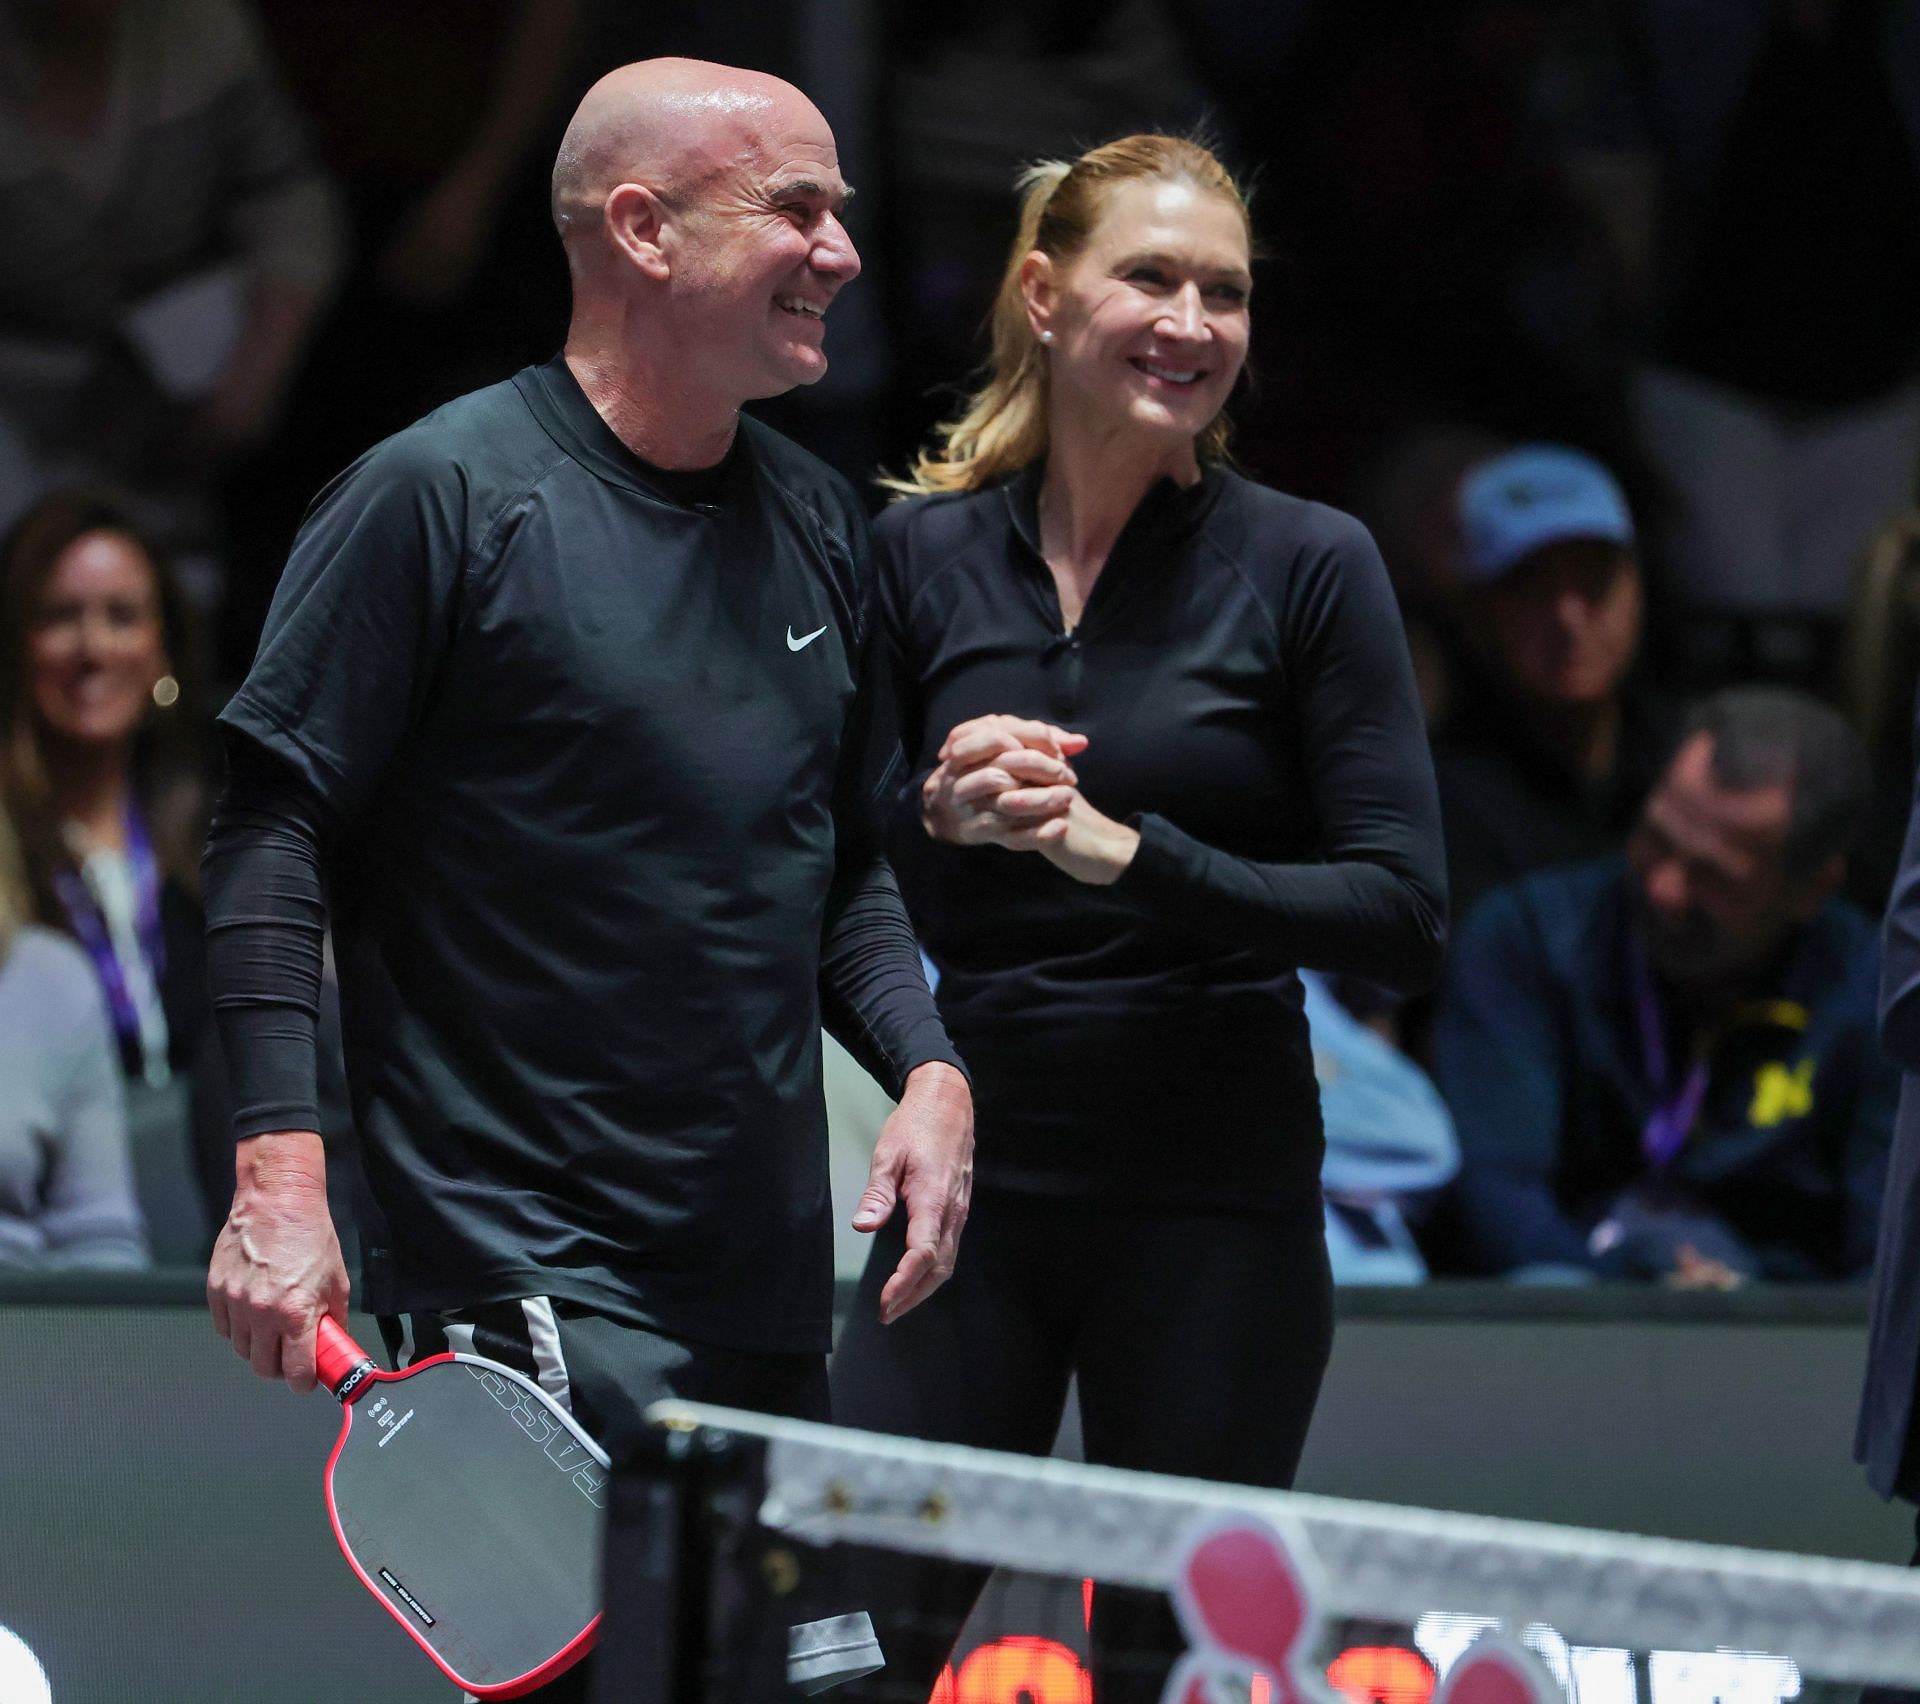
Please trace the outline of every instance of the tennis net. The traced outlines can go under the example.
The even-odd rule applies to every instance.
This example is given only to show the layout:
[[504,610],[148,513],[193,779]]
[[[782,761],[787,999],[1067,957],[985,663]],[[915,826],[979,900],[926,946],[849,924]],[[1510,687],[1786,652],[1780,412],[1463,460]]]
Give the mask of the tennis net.
[[[758,1587],[781,1571],[766,1556],[833,1554],[882,1559],[866,1580],[917,1577],[933,1565],[1000,1569],[944,1671],[906,1687],[882,1674],[857,1685],[859,1698],[926,1704],[1106,1704],[1108,1697],[1160,1698],[1170,1658],[1183,1665],[1179,1704],[1279,1704],[1288,1699],[1468,1704],[1464,1659],[1516,1650],[1534,1678],[1483,1694],[1504,1704],[1565,1697],[1573,1704],[1765,1704],[1852,1699],[1860,1683],[1920,1685],[1920,1577],[1898,1568],[1252,1489],[897,1439],[672,1402],[649,1411],[658,1428],[751,1450],[758,1527],[777,1547],[760,1553]],[[1100,1602],[1168,1601],[1174,1650],[1102,1648]],[[1209,1602],[1208,1578],[1258,1593],[1234,1609]],[[894,1650],[903,1633],[901,1615],[876,1611],[882,1644]],[[957,1627],[935,1621],[904,1631],[951,1641]],[[1137,1634],[1150,1621],[1114,1614],[1108,1626]],[[1092,1684],[1102,1666],[1128,1683]]]

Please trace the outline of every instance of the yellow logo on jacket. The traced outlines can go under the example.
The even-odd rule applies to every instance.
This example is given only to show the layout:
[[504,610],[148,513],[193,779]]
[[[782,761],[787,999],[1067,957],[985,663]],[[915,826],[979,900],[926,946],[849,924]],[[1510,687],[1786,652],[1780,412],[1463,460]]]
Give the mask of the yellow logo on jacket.
[[1758,1128],[1771,1128],[1790,1118],[1806,1116],[1813,1108],[1812,1081],[1816,1061],[1808,1057],[1792,1068],[1782,1062],[1772,1062],[1762,1065],[1755,1074],[1754,1096],[1748,1113],[1749,1123]]

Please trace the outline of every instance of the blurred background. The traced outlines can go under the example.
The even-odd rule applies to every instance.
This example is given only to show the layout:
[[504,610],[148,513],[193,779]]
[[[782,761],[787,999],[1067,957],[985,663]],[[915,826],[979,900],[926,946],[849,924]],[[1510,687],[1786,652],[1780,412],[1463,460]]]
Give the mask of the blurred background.
[[[1252,187],[1259,244],[1250,373],[1233,405],[1235,458],[1252,478],[1356,512],[1374,532],[1402,601],[1443,785],[1458,944],[1479,909],[1550,868],[1624,855],[1694,704],[1728,687],[1775,686],[1838,711],[1869,780],[1845,856],[1843,953],[1869,953],[1907,821],[1920,588],[1920,0],[980,0],[951,12],[878,0],[251,0],[0,0],[0,871],[0,1276],[17,1331],[114,1330],[114,1272],[199,1268],[232,1188],[222,1078],[198,942],[198,838],[219,779],[210,718],[245,671],[289,543],[313,494],[366,448],[442,402],[552,354],[567,323],[566,271],[545,210],[551,155],[580,93],[613,64],[673,52],[769,70],[805,88],[835,127],[865,273],[828,319],[828,377],[758,410],[881,502],[874,474],[903,467],[978,364],[1022,164],[1151,127],[1201,133]],[[1579,1233],[1572,1260],[1489,1231],[1510,1220],[1464,1027],[1489,994],[1467,955],[1436,999],[1400,1007],[1370,988],[1315,983],[1310,1005],[1328,1125],[1328,1233],[1341,1279],[1375,1287],[1334,1370],[1303,1489],[1374,1485],[1404,1423],[1327,1438],[1326,1412],[1413,1415],[1427,1394],[1457,1417],[1526,1331],[1584,1320],[1590,1499],[1543,1470],[1525,1507],[1476,1470],[1375,1494],[1622,1524],[1892,1558],[1901,1545],[1843,1463],[1893,1097],[1856,962],[1835,964],[1741,1056],[1734,1122],[1769,1132],[1811,1120],[1799,1158],[1663,1193],[1628,1174],[1583,1179],[1573,1134],[1542,1131],[1535,1202]],[[1657,1363],[1660,1403],[1713,1427],[1726,1465],[1760,1402],[1787,1405],[1746,1465],[1813,1438],[1836,1467],[1777,1530],[1754,1526],[1683,1451],[1670,1478],[1594,1420]],[[1535,554],[1508,561],[1477,535],[1472,480],[1521,446],[1556,446],[1614,519],[1539,534]],[[132,647],[163,675],[149,704],[63,699],[61,670],[93,645]],[[887,1104],[829,1045],[836,1171],[856,1181]],[[335,1176],[351,1176],[352,1133],[329,1012],[322,1031]],[[108,542],[115,596],[97,609],[68,589],[77,559]],[[188,1306],[194,1282],[126,1278],[128,1305]],[[1541,657],[1591,636],[1592,678],[1569,685]],[[1717,1326],[1725,1356],[1670,1353],[1671,1335]],[[1824,1036],[1818,1107],[1796,1100],[1812,1035]],[[1584,566],[1547,555],[1567,540],[1606,547]],[[1813,1353],[1823,1370],[1810,1396],[1788,1356]],[[89,825],[140,820],[130,845]]]

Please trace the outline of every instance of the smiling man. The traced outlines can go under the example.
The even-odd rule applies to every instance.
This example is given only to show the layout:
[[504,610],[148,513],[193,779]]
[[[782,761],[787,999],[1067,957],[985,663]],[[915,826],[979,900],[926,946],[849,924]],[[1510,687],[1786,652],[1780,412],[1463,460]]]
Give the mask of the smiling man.
[[1798,693],[1745,687],[1709,699],[1648,799],[1625,856],[1542,873],[1493,892],[1459,933],[1435,1019],[1435,1077],[1454,1114],[1463,1163],[1450,1203],[1474,1270],[1657,1279],[1681,1286],[1731,1287],[1751,1279],[1851,1279],[1869,1267],[1890,1142],[1896,1078],[1873,1040],[1877,957],[1870,920],[1836,896],[1869,787],[1865,757],[1839,715]]
[[823,1020],[898,1097],[856,1222],[870,1230],[905,1210],[908,1247],[879,1304],[889,1320],[923,1300],[951,1269],[970,1184],[971,1105],[868,817],[895,756],[892,722],[877,700],[864,511],[850,487],[740,410],[824,373],[823,314],[860,265],[839,218],[846,196],[827,123],[798,91],[772,78],[689,61],[652,61],[610,73],[582,101],[556,162],[552,204],[573,279],[574,311],[563,355],[445,407],[372,450],[320,495],[295,545],[252,670],[223,717],[232,773],[206,857],[215,995],[235,1079],[238,1190],[209,1272],[213,1319],[258,1373],[311,1389],[317,1317],[344,1312],[348,1285],[325,1205],[311,1041],[324,917],[333,925],[364,1186],[365,1295],[397,1360],[465,1344],[536,1375],[619,1458],[648,1402],[665,1395],[823,1418],[832,1280],[819,1027]]

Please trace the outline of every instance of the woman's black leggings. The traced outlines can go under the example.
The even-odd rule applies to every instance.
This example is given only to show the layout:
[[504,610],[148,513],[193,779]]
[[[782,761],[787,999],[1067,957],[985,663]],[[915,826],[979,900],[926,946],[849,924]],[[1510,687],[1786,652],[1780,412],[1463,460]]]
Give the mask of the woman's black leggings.
[[[878,1236],[830,1371],[835,1422],[864,1429],[1034,1455],[1052,1449],[1071,1376],[1077,1376],[1086,1459],[1092,1463],[1275,1488],[1292,1483],[1332,1342],[1332,1288],[1318,1198],[1299,1215],[1120,1207],[983,1189],[977,1192],[953,1279],[893,1327],[878,1324],[878,1292],[904,1249],[903,1212]],[[877,1704],[925,1704],[985,1578],[985,1570],[866,1552],[859,1583],[888,1656],[888,1669],[843,1694]],[[1093,1631],[1095,1704],[1154,1702],[1182,1642],[1162,1597],[1096,1587]]]

